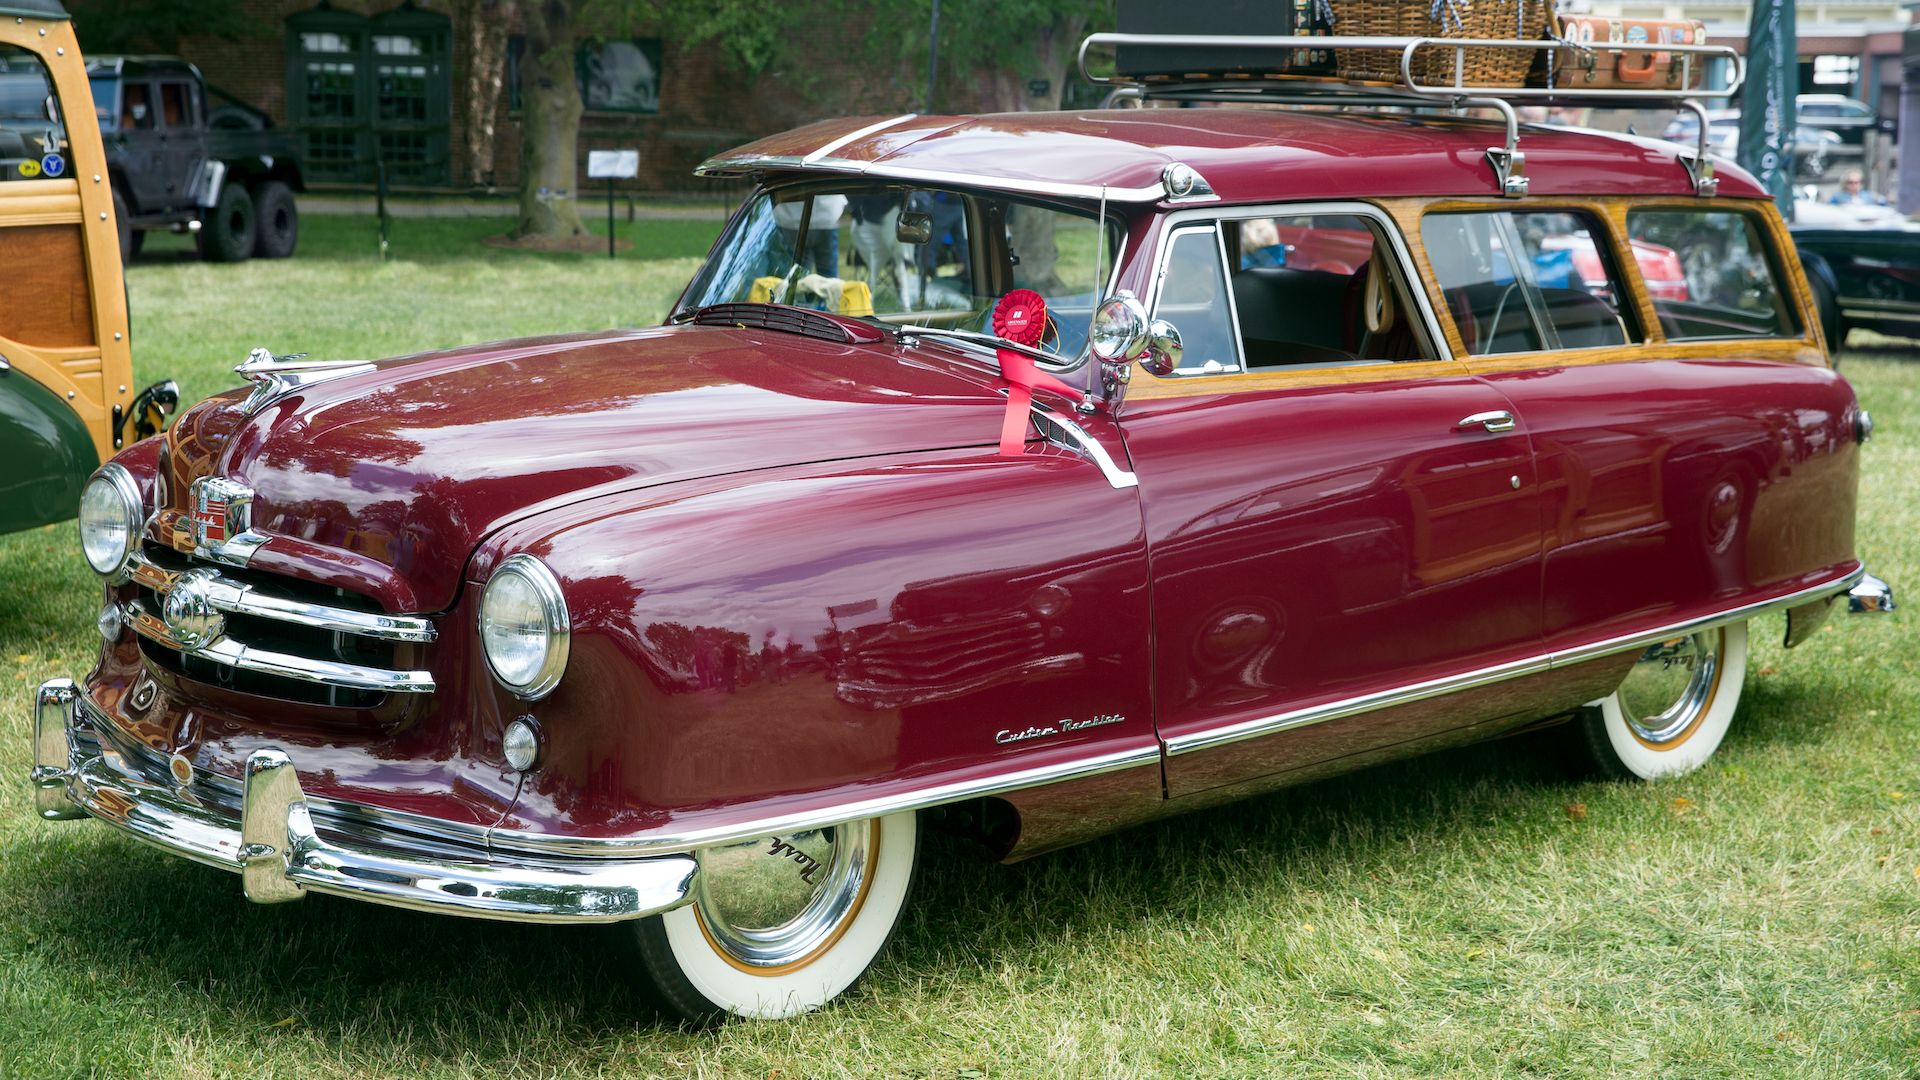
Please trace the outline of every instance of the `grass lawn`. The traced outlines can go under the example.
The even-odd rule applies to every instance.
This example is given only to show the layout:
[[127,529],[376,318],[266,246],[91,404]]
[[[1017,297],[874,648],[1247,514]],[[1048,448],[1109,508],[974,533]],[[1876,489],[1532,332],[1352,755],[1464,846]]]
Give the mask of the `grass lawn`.
[[[1646,786],[1569,781],[1535,739],[1510,740],[1383,768],[1140,829],[1014,867],[984,866],[936,845],[893,951],[863,986],[834,1008],[787,1024],[733,1024],[703,1035],[663,1028],[629,1010],[614,953],[598,931],[500,925],[413,914],[318,896],[277,908],[246,904],[235,877],[164,856],[89,822],[39,824],[29,813],[27,693],[40,679],[90,666],[98,592],[67,524],[0,539],[0,695],[0,1076],[815,1076],[1022,1077],[1043,1075],[1320,1076],[1891,1077],[1920,1074],[1920,664],[1914,615],[1834,622],[1800,650],[1782,651],[1778,617],[1758,625],[1743,710],[1719,755],[1696,776]],[[391,260],[373,259],[366,219],[309,217],[300,257],[216,268],[167,256],[168,237],[128,274],[140,378],[178,376],[189,399],[232,383],[228,369],[253,345],[349,359],[533,332],[655,322],[673,300],[716,222],[639,222],[634,238],[661,260],[526,256],[472,246],[499,224],[448,219],[399,221]],[[1860,549],[1869,566],[1919,600],[1920,350],[1880,338],[1846,355],[1843,368],[1880,424],[1863,479]]]

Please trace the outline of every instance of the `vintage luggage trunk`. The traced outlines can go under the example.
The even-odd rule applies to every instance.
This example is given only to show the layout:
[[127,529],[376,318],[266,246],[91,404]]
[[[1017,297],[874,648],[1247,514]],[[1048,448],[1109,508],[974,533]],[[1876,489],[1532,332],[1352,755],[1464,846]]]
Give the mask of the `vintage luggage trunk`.
[[[1655,48],[1649,50],[1614,53],[1572,48],[1555,49],[1549,85],[1569,89],[1696,89],[1703,85],[1706,57],[1694,56],[1684,65],[1682,54]],[[1602,44],[1697,45],[1705,43],[1705,24],[1697,20],[1630,19],[1599,16],[1576,15],[1558,17],[1560,39],[1575,44]],[[1687,85],[1682,87],[1683,67]]]
[[[1197,5],[1170,3],[1165,0],[1119,0],[1116,21],[1120,33],[1169,35],[1322,36],[1333,32],[1325,0],[1225,0]],[[1333,75],[1332,56],[1323,50],[1274,51],[1257,49],[1125,46],[1116,49],[1116,73],[1125,78],[1159,81],[1181,81],[1199,77],[1234,79],[1282,75]]]

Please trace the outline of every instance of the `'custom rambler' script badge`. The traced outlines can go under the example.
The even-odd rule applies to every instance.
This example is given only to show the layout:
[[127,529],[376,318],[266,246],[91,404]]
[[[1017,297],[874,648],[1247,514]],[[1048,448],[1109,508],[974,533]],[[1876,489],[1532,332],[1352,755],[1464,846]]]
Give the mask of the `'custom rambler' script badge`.
[[1003,729],[995,733],[994,742],[998,745],[1009,745],[1056,736],[1076,731],[1123,722],[1126,718],[1120,714],[1101,714],[1085,720],[1064,719],[1045,725],[1033,725],[1021,730]]

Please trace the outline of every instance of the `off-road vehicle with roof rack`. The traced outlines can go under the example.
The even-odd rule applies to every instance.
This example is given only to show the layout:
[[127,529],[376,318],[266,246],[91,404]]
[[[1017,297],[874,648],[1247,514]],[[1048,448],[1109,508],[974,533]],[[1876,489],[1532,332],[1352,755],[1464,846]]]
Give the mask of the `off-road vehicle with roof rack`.
[[[1736,719],[1752,629],[1779,615],[1794,646],[1834,610],[1892,606],[1854,551],[1855,492],[1870,419],[1833,369],[1782,219],[1753,178],[1660,141],[1518,124],[1511,93],[1407,79],[1398,86],[1136,84],[1124,111],[832,119],[718,155],[700,171],[756,184],[663,326],[505,342],[369,364],[252,357],[246,388],[208,400],[104,467],[89,489],[81,542],[102,583],[98,666],[37,689],[35,778],[43,817],[90,817],[183,858],[237,873],[248,897],[267,904],[320,893],[484,919],[621,924],[637,983],[671,1011],[785,1017],[833,1000],[877,960],[907,902],[927,829],[959,832],[1014,861],[1137,823],[1416,753],[1549,724],[1606,775],[1644,779],[1698,768]],[[1460,48],[1454,41],[1274,37],[1247,45],[1272,51]],[[1697,271],[1687,247],[1710,240],[1724,257]]]

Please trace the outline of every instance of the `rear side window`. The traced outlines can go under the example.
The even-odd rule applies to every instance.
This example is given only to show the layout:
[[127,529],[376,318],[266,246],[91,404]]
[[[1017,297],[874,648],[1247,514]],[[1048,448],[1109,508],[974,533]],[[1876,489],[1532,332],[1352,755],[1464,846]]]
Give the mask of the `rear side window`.
[[1779,290],[1777,269],[1755,215],[1735,210],[1635,210],[1628,213],[1628,228],[1665,335],[1674,341],[1756,337],[1797,337],[1798,327]]
[[1602,230],[1585,214],[1565,212],[1503,212],[1429,214],[1422,222],[1422,236],[1447,305],[1469,354],[1479,355],[1616,346],[1643,340],[1628,310],[1622,311],[1620,280]]

